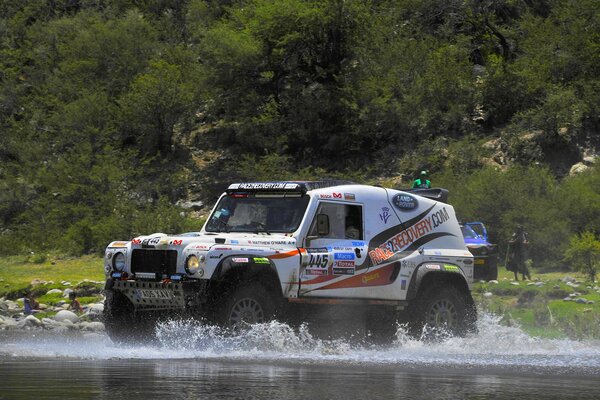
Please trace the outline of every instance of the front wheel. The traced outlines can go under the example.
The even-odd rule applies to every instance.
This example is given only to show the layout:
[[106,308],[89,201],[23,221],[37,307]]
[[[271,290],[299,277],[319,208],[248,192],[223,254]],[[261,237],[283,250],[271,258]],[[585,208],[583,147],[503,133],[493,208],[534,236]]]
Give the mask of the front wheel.
[[223,303],[217,309],[216,321],[226,328],[237,330],[246,326],[254,324],[268,322],[274,318],[275,305],[273,300],[268,291],[260,284],[251,284],[247,286],[242,286],[232,290],[226,295]]
[[122,293],[109,290],[107,290],[104,308],[103,321],[105,325],[106,332],[113,342],[118,343],[126,343],[144,341],[149,340],[153,334],[154,322],[148,315],[144,318],[140,315],[136,315],[133,305]]
[[411,311],[411,331],[417,336],[427,339],[437,339],[450,336],[463,336],[474,329],[475,321],[475,308],[469,296],[452,286],[433,286],[420,293],[416,299]]

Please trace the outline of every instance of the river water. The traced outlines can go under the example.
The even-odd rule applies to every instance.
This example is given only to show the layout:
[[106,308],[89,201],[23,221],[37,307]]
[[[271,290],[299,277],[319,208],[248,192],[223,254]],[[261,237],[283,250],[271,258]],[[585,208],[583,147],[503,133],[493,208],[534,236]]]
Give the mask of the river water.
[[16,331],[0,332],[0,399],[117,399],[187,398],[242,399],[466,399],[513,398],[542,399],[600,399],[600,343],[596,341],[553,340],[532,338],[516,328],[501,326],[494,316],[482,315],[479,322],[479,334],[465,338],[454,338],[433,344],[410,339],[399,329],[396,341],[392,345],[378,346],[346,338],[327,340],[315,338],[305,328],[295,329],[276,322],[257,326],[235,337],[223,335],[215,328],[188,321],[175,321],[163,324],[157,330],[158,339],[152,343],[129,345],[114,345],[106,335],[75,332],[60,333],[49,331]]

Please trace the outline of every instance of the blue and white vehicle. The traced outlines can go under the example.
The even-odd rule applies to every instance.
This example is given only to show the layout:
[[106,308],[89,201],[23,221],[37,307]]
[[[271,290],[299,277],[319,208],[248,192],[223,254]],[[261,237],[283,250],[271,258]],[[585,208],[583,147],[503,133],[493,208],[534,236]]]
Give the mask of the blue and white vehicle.
[[406,318],[417,331],[425,325],[459,334],[465,334],[476,318],[470,290],[473,280],[474,258],[466,248],[453,207],[445,203],[446,191],[442,189],[403,191],[340,181],[233,183],[218,200],[201,231],[177,235],[158,233],[110,243],[105,252],[106,293],[105,320],[108,332],[115,340],[124,339],[140,331],[143,324],[166,316],[191,315],[230,328],[277,318],[287,321],[298,315],[308,319],[322,315],[325,308],[334,308],[333,315],[348,315],[352,321],[359,314],[366,319],[368,327],[383,323],[390,329],[398,318]]

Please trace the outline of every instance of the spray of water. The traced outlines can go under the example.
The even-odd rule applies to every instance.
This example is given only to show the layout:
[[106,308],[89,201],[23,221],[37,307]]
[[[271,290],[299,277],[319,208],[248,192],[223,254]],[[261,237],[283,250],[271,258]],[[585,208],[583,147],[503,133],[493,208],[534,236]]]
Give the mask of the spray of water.
[[469,368],[482,366],[511,367],[522,367],[526,366],[584,368],[600,372],[600,347],[598,342],[584,341],[542,339],[529,336],[516,327],[507,327],[500,324],[498,317],[488,314],[481,314],[478,323],[478,333],[462,338],[448,338],[439,342],[417,340],[408,335],[405,326],[399,326],[393,343],[385,346],[341,338],[327,340],[313,336],[305,324],[296,329],[276,321],[251,326],[236,333],[227,332],[218,327],[209,325],[193,320],[174,320],[161,323],[156,328],[157,341],[124,345],[115,344],[105,335],[96,334],[61,336],[43,331],[33,331],[28,334],[10,335],[0,331],[0,357],[38,357],[89,359],[187,359],[260,361],[391,365],[389,364],[413,365],[458,366]]

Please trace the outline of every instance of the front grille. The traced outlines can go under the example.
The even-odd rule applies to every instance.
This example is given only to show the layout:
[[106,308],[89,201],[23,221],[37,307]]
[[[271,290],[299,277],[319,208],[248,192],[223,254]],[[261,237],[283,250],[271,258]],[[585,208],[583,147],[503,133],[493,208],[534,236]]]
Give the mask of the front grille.
[[135,249],[132,254],[131,268],[133,273],[140,272],[145,272],[165,274],[169,275],[177,272],[176,268],[177,264],[177,250],[157,250]]

